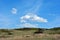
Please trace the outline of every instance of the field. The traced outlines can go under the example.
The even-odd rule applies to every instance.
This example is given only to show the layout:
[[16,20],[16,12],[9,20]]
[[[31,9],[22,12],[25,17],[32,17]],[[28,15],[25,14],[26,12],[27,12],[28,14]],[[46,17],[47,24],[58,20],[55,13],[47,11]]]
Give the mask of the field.
[[[60,40],[60,34],[58,34],[56,33],[55,35],[54,32],[52,33],[52,31],[49,31],[49,30],[47,31],[46,29],[43,33],[36,33],[35,35],[34,33],[36,30],[8,30],[8,31],[7,30],[0,30],[0,40]],[[60,31],[59,31],[60,32]],[[49,33],[48,33],[49,32]],[[51,32],[51,33],[50,32]],[[52,33],[52,34],[51,33]]]

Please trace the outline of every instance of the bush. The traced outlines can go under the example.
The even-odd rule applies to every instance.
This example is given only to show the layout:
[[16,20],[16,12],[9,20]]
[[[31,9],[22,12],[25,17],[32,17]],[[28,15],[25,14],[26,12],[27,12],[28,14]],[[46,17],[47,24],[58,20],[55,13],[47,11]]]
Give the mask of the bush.
[[34,34],[38,34],[43,33],[44,29],[38,29],[38,30],[34,32]]

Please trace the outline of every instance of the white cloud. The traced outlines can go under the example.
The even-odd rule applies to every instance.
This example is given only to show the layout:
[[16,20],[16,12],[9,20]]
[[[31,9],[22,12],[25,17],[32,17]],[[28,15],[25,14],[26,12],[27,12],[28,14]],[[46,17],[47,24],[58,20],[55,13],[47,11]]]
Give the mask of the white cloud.
[[16,8],[12,8],[12,11],[11,9],[12,14],[16,14],[17,13],[17,9]]
[[17,25],[15,25],[23,28],[24,27],[29,28],[33,28],[38,27],[38,24],[34,24],[28,23],[22,23],[24,24]]
[[37,24],[34,24],[26,23],[24,24],[23,25],[23,26],[28,27],[37,27]]
[[21,19],[28,19],[32,16],[26,15],[24,16],[22,16]]
[[[29,27],[27,28],[36,27],[34,28],[38,27],[38,24],[36,23],[35,25],[33,22],[44,22],[48,22],[47,19],[40,17],[38,15],[30,13],[29,13],[25,15],[21,17],[20,16],[20,20],[21,24],[16,26],[23,27]],[[31,22],[31,21],[32,21],[32,22]]]
[[21,24],[22,23],[24,22],[25,24],[26,20],[20,20]]
[[48,22],[47,19],[45,19],[36,15],[37,14],[28,13],[28,14],[23,16],[20,18],[22,22],[23,19],[24,21],[29,20],[39,22]]

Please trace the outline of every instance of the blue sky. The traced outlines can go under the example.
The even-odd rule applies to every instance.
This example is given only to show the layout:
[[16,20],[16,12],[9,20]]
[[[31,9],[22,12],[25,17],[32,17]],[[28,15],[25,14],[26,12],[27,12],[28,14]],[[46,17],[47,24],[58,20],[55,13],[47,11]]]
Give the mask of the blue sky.
[[28,27],[31,28],[29,27],[43,28],[49,28],[56,27],[60,27],[60,0],[0,0],[0,28],[19,28]]

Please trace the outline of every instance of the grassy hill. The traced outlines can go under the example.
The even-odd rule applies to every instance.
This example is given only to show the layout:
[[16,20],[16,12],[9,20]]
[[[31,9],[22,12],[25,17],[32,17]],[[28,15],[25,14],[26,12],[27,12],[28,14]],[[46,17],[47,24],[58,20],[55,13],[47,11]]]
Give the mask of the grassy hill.
[[[19,28],[8,30],[10,29],[0,29],[0,39],[2,40],[9,40],[7,39],[12,40],[60,40],[60,27],[55,28],[46,29],[42,28]],[[2,39],[2,38],[3,38],[4,39]]]

